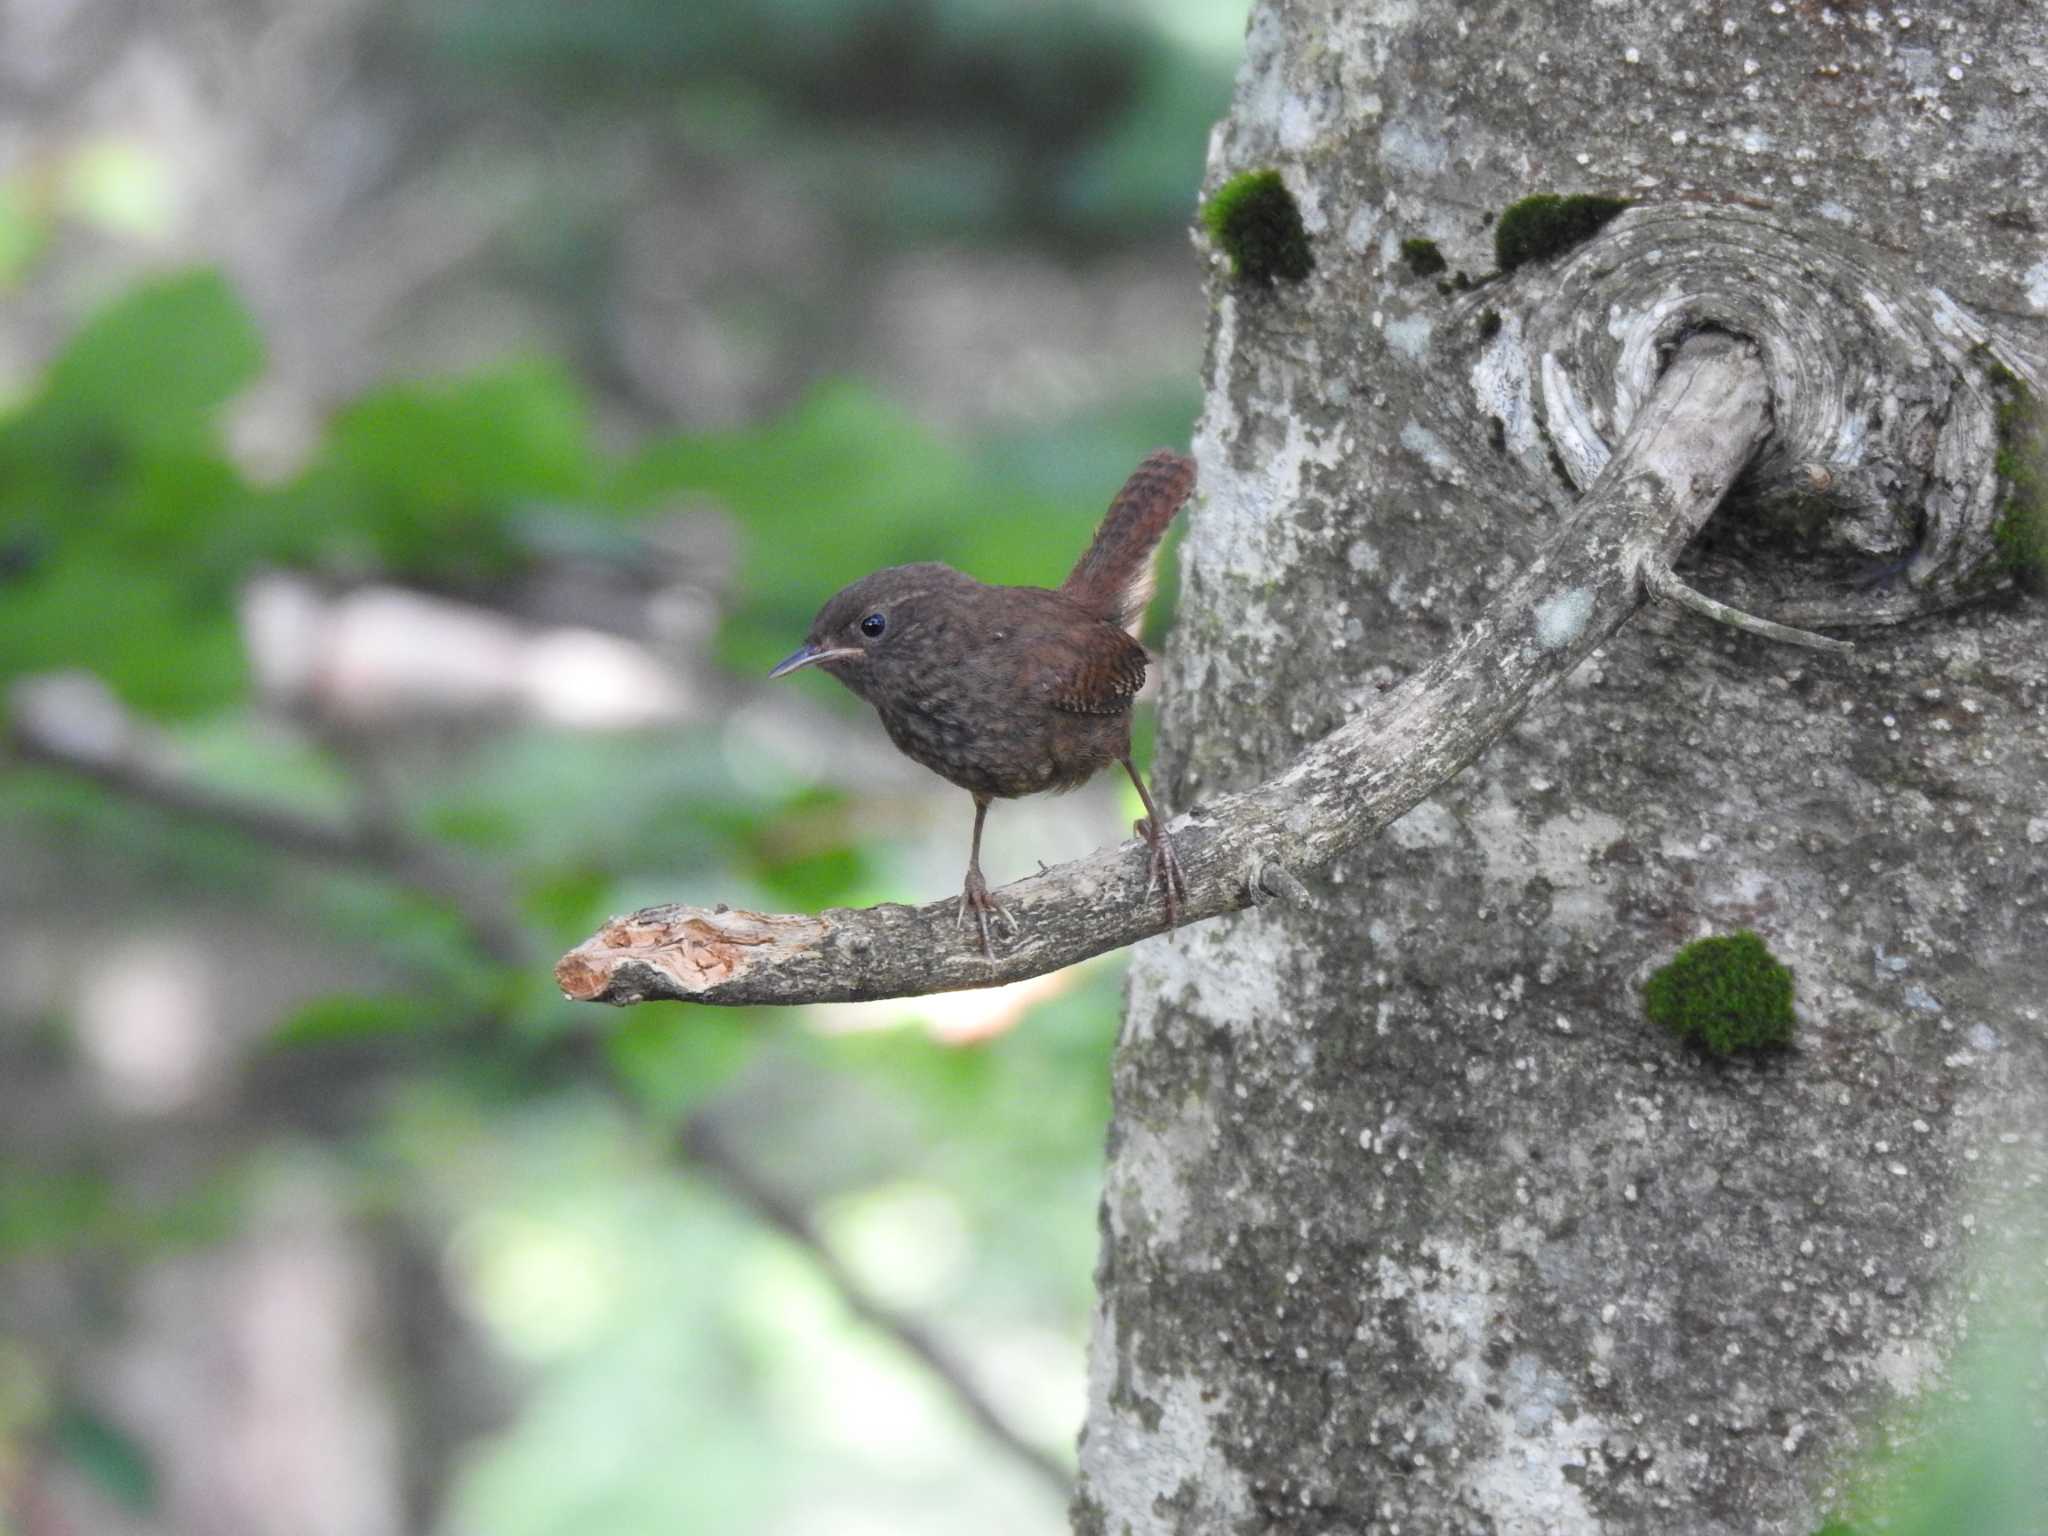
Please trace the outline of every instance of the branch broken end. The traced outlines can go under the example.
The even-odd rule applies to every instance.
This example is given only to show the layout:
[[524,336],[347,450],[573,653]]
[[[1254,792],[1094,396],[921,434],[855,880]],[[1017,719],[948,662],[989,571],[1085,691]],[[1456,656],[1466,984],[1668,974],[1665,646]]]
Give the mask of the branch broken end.
[[771,915],[730,909],[666,904],[608,920],[598,932],[563,956],[553,973],[568,1000],[622,1004],[705,995],[743,979],[763,953],[817,948],[825,942],[833,926],[825,916]]

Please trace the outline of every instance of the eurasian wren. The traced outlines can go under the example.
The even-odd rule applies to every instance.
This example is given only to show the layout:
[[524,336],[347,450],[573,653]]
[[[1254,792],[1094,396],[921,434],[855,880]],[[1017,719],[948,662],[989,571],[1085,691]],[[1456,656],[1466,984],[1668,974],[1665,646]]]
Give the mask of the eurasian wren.
[[1124,766],[1147,812],[1136,828],[1150,846],[1146,892],[1161,888],[1169,927],[1177,923],[1187,888],[1164,823],[1131,759],[1131,707],[1146,675],[1147,653],[1127,630],[1142,616],[1153,586],[1153,555],[1168,525],[1195,485],[1195,465],[1185,456],[1161,449],[1146,457],[1112,502],[1088,549],[1059,589],[987,585],[942,564],[922,563],[883,569],[843,589],[821,608],[803,645],[770,672],[772,678],[815,664],[874,707],[897,749],[970,793],[976,807],[970,855],[955,925],[973,912],[984,954],[992,959],[991,916],[1016,931],[1015,920],[990,892],[979,867],[979,843],[991,800],[1076,787],[1112,761]]

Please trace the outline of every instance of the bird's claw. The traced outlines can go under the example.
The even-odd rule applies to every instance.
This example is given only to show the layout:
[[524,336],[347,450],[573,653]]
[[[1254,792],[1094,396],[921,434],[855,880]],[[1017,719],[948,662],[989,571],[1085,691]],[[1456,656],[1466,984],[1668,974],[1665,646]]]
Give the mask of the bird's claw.
[[993,965],[994,959],[990,920],[992,916],[1012,937],[1019,931],[1017,921],[1004,905],[992,895],[978,869],[970,868],[956,911],[956,930],[963,925],[969,912],[973,913],[984,958]]
[[1156,888],[1164,898],[1168,929],[1178,926],[1182,904],[1188,895],[1185,877],[1169,835],[1164,828],[1155,828],[1149,818],[1139,818],[1134,824],[1134,832],[1146,841],[1149,847],[1146,882],[1143,894],[1148,900]]

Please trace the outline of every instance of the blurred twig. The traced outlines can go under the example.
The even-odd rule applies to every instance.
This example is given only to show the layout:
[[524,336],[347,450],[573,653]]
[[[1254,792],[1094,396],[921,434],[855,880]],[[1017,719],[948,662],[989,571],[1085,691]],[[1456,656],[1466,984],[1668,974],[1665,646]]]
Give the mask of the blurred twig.
[[687,1119],[676,1143],[684,1156],[714,1179],[739,1204],[800,1247],[853,1315],[892,1338],[930,1372],[985,1433],[1064,1496],[1071,1487],[1072,1473],[1045,1450],[1021,1436],[970,1377],[964,1367],[924,1324],[896,1311],[868,1293],[817,1231],[806,1208],[771,1185],[736,1153],[705,1112]]
[[353,820],[327,819],[292,808],[218,790],[189,776],[145,724],[132,717],[97,679],[81,673],[30,679],[12,689],[5,744],[19,761],[62,770],[127,799],[182,818],[219,826],[291,855],[363,868],[449,907],[459,918],[480,950],[496,963],[511,966],[533,963],[533,945],[518,919],[491,886],[437,845],[409,834],[379,794],[360,794],[358,815]]
[[[28,680],[10,693],[7,729],[0,742],[16,760],[78,776],[123,799],[236,833],[285,854],[361,868],[444,904],[456,913],[482,953],[510,969],[537,963],[532,937],[487,881],[439,847],[410,831],[380,767],[363,750],[338,751],[358,788],[358,815],[351,821],[328,819],[208,786],[183,771],[143,722],[132,717],[97,679],[80,673]],[[1071,1480],[1067,1470],[1008,1423],[923,1323],[895,1311],[873,1297],[822,1239],[802,1205],[775,1191],[723,1140],[701,1113],[685,1121],[674,1143],[679,1156],[715,1181],[761,1221],[797,1243],[850,1312],[885,1334],[924,1369],[994,1443],[1065,1494]]]

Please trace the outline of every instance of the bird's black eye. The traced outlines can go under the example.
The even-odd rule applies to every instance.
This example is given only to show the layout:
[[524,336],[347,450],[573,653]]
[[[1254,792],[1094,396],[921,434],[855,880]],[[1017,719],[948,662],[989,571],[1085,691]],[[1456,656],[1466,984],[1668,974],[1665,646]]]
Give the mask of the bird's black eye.
[[860,621],[859,627],[862,633],[871,638],[878,637],[883,634],[886,628],[886,620],[884,615],[878,612],[869,614]]

